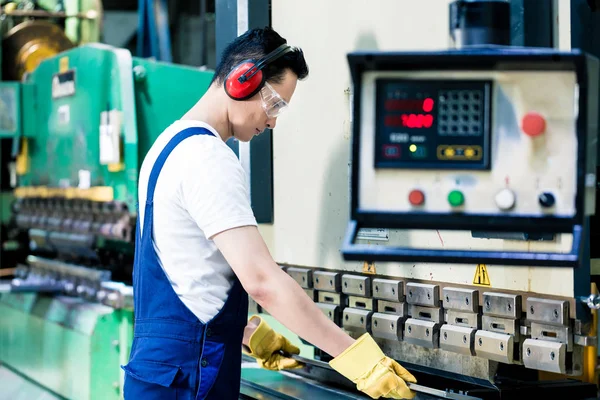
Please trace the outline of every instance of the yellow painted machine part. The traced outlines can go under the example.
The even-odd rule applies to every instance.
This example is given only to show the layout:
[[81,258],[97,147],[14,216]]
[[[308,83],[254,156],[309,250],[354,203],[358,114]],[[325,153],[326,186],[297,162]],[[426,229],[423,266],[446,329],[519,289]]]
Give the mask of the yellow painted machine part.
[[27,138],[21,138],[21,146],[20,151],[16,158],[16,171],[17,175],[23,175],[27,173],[29,169],[29,165],[28,140]]
[[37,187],[20,187],[15,189],[14,194],[16,198],[41,198],[60,197],[68,199],[81,199],[100,202],[108,202],[114,200],[114,191],[112,187],[104,186],[91,187],[87,189],[73,188],[51,188],[43,186]]
[[[598,373],[597,369],[598,355],[597,340],[596,345],[584,348],[584,364],[582,381],[598,384]],[[589,335],[595,338],[598,334],[598,311],[594,309],[592,311],[592,326]],[[592,282],[591,287],[591,294],[598,295],[598,288],[596,284]]]

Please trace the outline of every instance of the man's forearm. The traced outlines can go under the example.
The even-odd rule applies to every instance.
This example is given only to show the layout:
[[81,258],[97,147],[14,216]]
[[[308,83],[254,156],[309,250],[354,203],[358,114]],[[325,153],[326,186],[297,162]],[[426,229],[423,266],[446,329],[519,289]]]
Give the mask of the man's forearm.
[[[254,299],[276,319],[293,332],[305,340],[334,357],[341,353],[353,343],[354,339],[347,334],[324,315],[321,311],[302,289],[291,277],[278,268],[264,284],[260,295],[256,295]],[[244,335],[246,340],[246,332],[251,334],[253,327],[248,326]]]
[[246,326],[244,330],[242,345],[246,347],[247,349],[249,346],[250,338],[252,334],[256,329],[258,326],[258,322],[255,320],[250,320]]
[[216,235],[213,239],[241,282],[244,288],[252,298],[272,315],[277,320],[300,337],[334,357],[338,355],[352,344],[354,340],[324,315],[298,284],[276,264],[269,252],[267,247],[255,226],[249,226],[228,230]]

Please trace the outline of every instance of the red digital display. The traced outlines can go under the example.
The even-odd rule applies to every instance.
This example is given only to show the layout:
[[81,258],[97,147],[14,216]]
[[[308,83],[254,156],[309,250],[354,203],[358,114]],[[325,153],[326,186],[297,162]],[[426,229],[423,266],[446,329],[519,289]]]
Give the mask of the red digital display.
[[430,112],[433,110],[434,102],[433,98],[427,98],[423,99],[390,99],[386,100],[385,105],[386,111],[417,111]]
[[431,128],[434,120],[433,115],[429,114],[401,114],[399,115],[386,115],[384,123],[386,127],[398,127],[400,126],[408,128]]
[[402,127],[415,129],[424,128],[431,128],[434,121],[433,115],[427,113],[432,112],[434,107],[434,100],[431,98],[426,98],[424,99],[392,99],[386,100],[385,105],[386,111],[391,112],[397,111],[410,112],[405,114],[396,114],[386,115],[384,123],[386,127]]

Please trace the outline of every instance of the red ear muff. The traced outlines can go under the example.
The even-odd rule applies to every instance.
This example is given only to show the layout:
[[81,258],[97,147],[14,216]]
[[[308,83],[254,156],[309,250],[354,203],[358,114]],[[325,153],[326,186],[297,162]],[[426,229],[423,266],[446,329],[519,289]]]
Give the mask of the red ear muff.
[[[230,72],[226,78],[224,84],[224,88],[229,97],[235,100],[245,100],[253,96],[260,91],[263,85],[263,74],[261,70],[256,71],[252,71],[246,76],[242,77],[246,72],[256,67],[255,62],[249,60],[241,63]],[[247,78],[247,76],[253,73],[255,74]]]

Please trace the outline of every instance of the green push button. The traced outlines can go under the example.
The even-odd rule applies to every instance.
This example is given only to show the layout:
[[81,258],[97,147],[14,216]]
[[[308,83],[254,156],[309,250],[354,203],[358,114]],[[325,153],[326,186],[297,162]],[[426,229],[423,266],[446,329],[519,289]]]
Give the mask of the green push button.
[[464,197],[463,193],[457,190],[453,190],[448,196],[448,200],[451,206],[456,207],[463,205],[464,201]]

